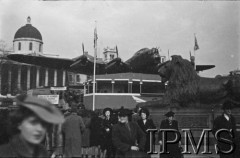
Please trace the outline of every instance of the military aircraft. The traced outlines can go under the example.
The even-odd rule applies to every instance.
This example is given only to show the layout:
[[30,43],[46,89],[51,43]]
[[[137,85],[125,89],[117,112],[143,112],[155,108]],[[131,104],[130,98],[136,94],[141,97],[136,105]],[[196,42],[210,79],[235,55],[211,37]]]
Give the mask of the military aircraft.
[[[124,62],[118,57],[114,59],[107,63],[105,63],[102,59],[96,58],[96,74],[108,74],[117,73],[132,72],[137,73],[154,74],[158,74],[157,66],[160,62],[160,56],[157,48],[148,49],[150,48],[143,48],[136,52],[131,58]],[[94,58],[86,53],[75,58],[71,59],[61,58],[49,57],[41,55],[27,54],[29,55],[19,54],[11,54],[7,56],[10,59],[17,62],[35,65],[50,68],[70,71],[89,75],[93,75],[94,67]],[[215,66],[205,67],[196,65],[196,71],[200,71],[212,68]],[[84,47],[83,50],[84,53]]]

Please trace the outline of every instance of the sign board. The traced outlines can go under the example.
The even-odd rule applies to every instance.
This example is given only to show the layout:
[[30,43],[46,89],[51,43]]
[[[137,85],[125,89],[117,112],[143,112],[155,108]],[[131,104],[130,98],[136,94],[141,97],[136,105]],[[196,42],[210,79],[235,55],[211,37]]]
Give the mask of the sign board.
[[38,98],[46,99],[47,100],[53,104],[58,104],[59,102],[59,95],[38,95]]
[[32,89],[27,91],[27,95],[31,95],[32,96],[33,94],[33,90]]
[[50,90],[61,91],[67,90],[67,87],[50,87]]

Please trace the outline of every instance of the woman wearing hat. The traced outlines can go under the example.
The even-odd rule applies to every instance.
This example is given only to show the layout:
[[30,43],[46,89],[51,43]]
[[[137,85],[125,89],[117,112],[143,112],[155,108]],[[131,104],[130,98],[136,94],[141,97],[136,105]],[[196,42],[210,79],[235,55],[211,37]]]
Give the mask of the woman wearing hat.
[[[160,126],[160,130],[163,129],[171,129],[178,130],[178,122],[175,120],[173,120],[175,112],[170,111],[165,114],[166,118],[166,119],[162,121]],[[180,143],[179,141],[179,143],[171,144],[167,144],[167,146],[165,147],[169,153],[162,153],[160,157],[163,158],[181,158],[181,152],[179,147]],[[168,132],[166,136],[167,137],[166,139],[167,141],[171,141],[175,140],[176,136],[177,135],[173,132]],[[160,147],[162,147],[163,143],[162,138],[162,132],[159,132],[159,135],[158,135]]]
[[36,97],[24,95],[20,95],[16,98],[16,102],[19,108],[10,115],[11,125],[12,126],[11,131],[13,135],[9,143],[4,145],[0,147],[0,157],[12,157],[16,158],[21,157],[32,157],[36,158],[41,157],[48,157],[48,154],[45,148],[41,144],[45,137],[46,133],[50,127],[54,124],[60,124],[64,122],[64,118],[60,111],[56,107],[46,100],[40,99]]
[[116,148],[116,158],[147,158],[151,157],[146,153],[144,151],[143,153],[145,144],[146,138],[146,137],[144,133],[141,129],[136,122],[133,122],[129,121],[130,116],[131,118],[132,113],[130,110],[126,109],[120,109],[119,114],[118,112],[119,121],[117,125],[116,123],[113,127],[112,137],[113,143]]
[[112,128],[115,123],[113,116],[113,110],[110,108],[106,108],[103,110],[103,114],[104,118],[102,122],[103,131],[103,135],[102,139],[103,139],[102,143],[101,148],[104,154],[104,158],[105,156],[105,152],[106,154],[106,158],[111,158],[115,156],[115,151],[112,141]]
[[[146,140],[145,147],[144,151],[146,152],[150,151],[150,133],[146,131],[149,129],[156,129],[156,127],[153,122],[153,120],[149,118],[149,113],[148,109],[144,108],[142,108],[139,113],[139,114],[141,118],[141,119],[137,121],[138,124],[143,131],[146,135]],[[154,135],[151,141],[153,144],[155,141],[155,137]]]

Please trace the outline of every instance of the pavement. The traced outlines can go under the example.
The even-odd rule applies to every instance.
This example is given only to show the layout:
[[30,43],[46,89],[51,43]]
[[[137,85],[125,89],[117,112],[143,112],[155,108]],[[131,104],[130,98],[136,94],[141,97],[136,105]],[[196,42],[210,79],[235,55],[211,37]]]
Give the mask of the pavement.
[[[216,154],[214,148],[214,146],[210,146],[209,149],[209,151],[213,152],[211,153],[213,154],[201,154],[202,151],[204,151],[201,147],[198,154],[194,154],[193,150],[191,146],[188,147],[188,148],[191,154],[186,154],[182,155],[185,157],[183,158],[219,158],[219,155]],[[153,154],[152,153],[151,158],[162,158],[158,156],[160,155],[159,154]],[[156,144],[155,149],[156,152],[159,151],[160,146],[158,144],[157,146]]]

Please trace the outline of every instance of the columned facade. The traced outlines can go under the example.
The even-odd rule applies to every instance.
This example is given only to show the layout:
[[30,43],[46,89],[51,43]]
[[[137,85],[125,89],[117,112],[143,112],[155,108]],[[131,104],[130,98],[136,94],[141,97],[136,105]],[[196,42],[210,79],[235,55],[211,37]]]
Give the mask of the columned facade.
[[[59,87],[68,85],[66,84],[67,80],[66,75],[67,74],[65,70],[56,70],[50,69],[50,70],[55,73],[53,75],[49,77],[49,69],[32,65],[23,64],[17,63],[11,62],[13,63],[2,63],[1,65],[2,69],[1,74],[0,73],[2,79],[1,82],[0,86],[1,90],[1,95],[11,94],[11,95],[15,96],[15,95],[20,93],[25,92],[30,89],[38,88],[43,87],[57,86]],[[54,83],[51,85],[49,85],[49,81],[51,81]]]
[[46,68],[45,73],[45,86],[48,86],[48,68]]

